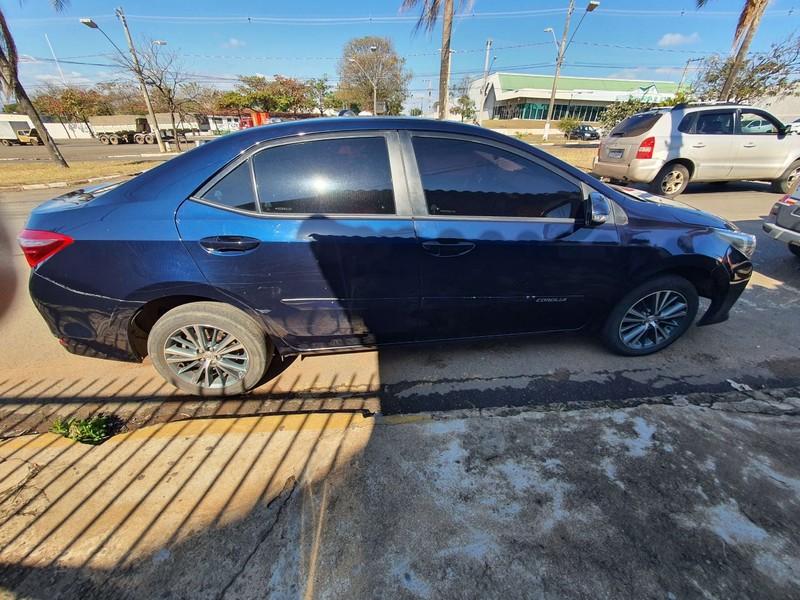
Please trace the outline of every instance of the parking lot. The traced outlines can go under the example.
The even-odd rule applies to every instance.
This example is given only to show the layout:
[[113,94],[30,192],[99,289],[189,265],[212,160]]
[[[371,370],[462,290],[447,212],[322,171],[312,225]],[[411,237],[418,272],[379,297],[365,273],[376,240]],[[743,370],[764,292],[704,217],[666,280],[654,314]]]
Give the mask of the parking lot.
[[[793,597],[800,587],[798,424],[800,372],[800,261],[761,232],[761,220],[777,197],[760,183],[734,183],[723,187],[695,185],[680,199],[726,217],[758,238],[754,278],[726,324],[694,329],[666,351],[642,359],[612,356],[590,335],[551,336],[385,349],[377,352],[300,359],[276,366],[273,379],[247,397],[215,401],[184,396],[165,386],[150,367],[69,356],[51,336],[26,295],[27,267],[13,241],[32,206],[50,195],[47,191],[5,193],[0,199],[4,232],[2,265],[13,265],[1,291],[12,301],[0,324],[5,351],[0,356],[0,447],[0,578],[5,588],[25,597],[146,598],[158,595],[199,598],[314,597],[329,589],[348,597],[479,598],[502,593],[503,597]],[[103,412],[117,415],[126,433],[94,448],[42,433],[57,416],[84,416]],[[198,574],[194,566],[213,562],[217,567]]]

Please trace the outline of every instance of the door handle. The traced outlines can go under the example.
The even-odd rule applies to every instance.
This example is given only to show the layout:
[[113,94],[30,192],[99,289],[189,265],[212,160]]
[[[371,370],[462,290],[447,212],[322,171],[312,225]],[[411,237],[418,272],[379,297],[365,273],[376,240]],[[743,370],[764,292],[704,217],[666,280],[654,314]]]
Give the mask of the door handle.
[[258,239],[245,236],[213,236],[201,239],[199,243],[207,252],[214,254],[234,254],[243,253],[254,249],[259,246],[260,242]]
[[457,257],[467,254],[475,248],[476,244],[468,241],[448,240],[433,240],[431,241],[426,241],[421,244],[424,251],[436,257]]
[[743,147],[748,148],[756,147],[756,144],[752,142],[750,142],[745,144],[744,143]]
[[706,145],[703,143],[696,143],[691,147],[696,148],[704,148]]

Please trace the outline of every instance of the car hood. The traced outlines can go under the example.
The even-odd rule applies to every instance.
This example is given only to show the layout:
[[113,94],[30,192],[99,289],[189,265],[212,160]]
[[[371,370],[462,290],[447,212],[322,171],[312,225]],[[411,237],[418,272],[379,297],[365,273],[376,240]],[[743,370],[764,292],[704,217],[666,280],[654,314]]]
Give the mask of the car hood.
[[[615,185],[610,186],[625,195],[638,201],[658,207],[666,212],[672,218],[686,224],[720,229],[737,230],[737,227],[722,217],[703,211],[685,203],[659,196],[639,189]],[[661,211],[660,216],[666,216]]]

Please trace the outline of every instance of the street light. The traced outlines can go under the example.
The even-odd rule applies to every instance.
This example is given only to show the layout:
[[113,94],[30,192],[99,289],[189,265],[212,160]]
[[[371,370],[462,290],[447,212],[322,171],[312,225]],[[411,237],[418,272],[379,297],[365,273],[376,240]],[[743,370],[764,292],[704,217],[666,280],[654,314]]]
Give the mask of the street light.
[[[122,8],[116,8],[115,13],[123,27],[127,40],[130,52],[133,62],[129,62],[124,53],[95,21],[90,18],[81,18],[80,23],[91,29],[95,29],[101,32],[103,36],[107,39],[120,55],[124,64],[130,64],[138,79],[155,137],[159,147],[159,152],[166,152],[166,148],[164,144],[144,78],[143,74],[133,42]],[[160,41],[159,45],[163,45],[167,42]]]
[[152,45],[157,46],[165,46],[168,44],[167,41],[163,40],[153,40],[152,43]]
[[548,140],[554,109],[558,80],[566,51],[581,25],[587,13],[595,11],[601,3],[597,0],[589,0],[584,12],[576,28],[567,43],[567,37],[569,33],[570,20],[575,7],[575,0],[570,0],[561,41],[559,46],[547,116],[543,138],[545,141]]
[[[373,89],[373,116],[377,116],[377,84],[380,74],[379,74],[374,78],[368,73],[355,57],[352,56],[347,58],[348,62],[355,64],[369,81]],[[376,53],[378,49],[377,46],[372,45],[369,49],[371,53]],[[381,62],[378,67],[382,66]]]
[[556,48],[557,54],[559,51],[559,45],[556,36],[552,27],[548,27],[544,29],[545,34],[546,33],[548,32],[552,34],[554,44]]

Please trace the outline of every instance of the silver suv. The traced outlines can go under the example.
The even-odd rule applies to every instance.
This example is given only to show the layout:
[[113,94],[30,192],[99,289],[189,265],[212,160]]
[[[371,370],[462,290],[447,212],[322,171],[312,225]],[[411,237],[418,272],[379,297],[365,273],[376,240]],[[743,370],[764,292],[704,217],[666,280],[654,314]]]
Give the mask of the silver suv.
[[620,123],[601,142],[593,167],[594,175],[615,180],[651,184],[654,193],[672,198],[684,191],[689,181],[714,182],[737,180],[769,180],[776,192],[787,193],[800,173],[800,136],[792,133],[791,128],[764,110],[736,104],[693,105],[682,104],[669,108],[661,108],[632,115]]

